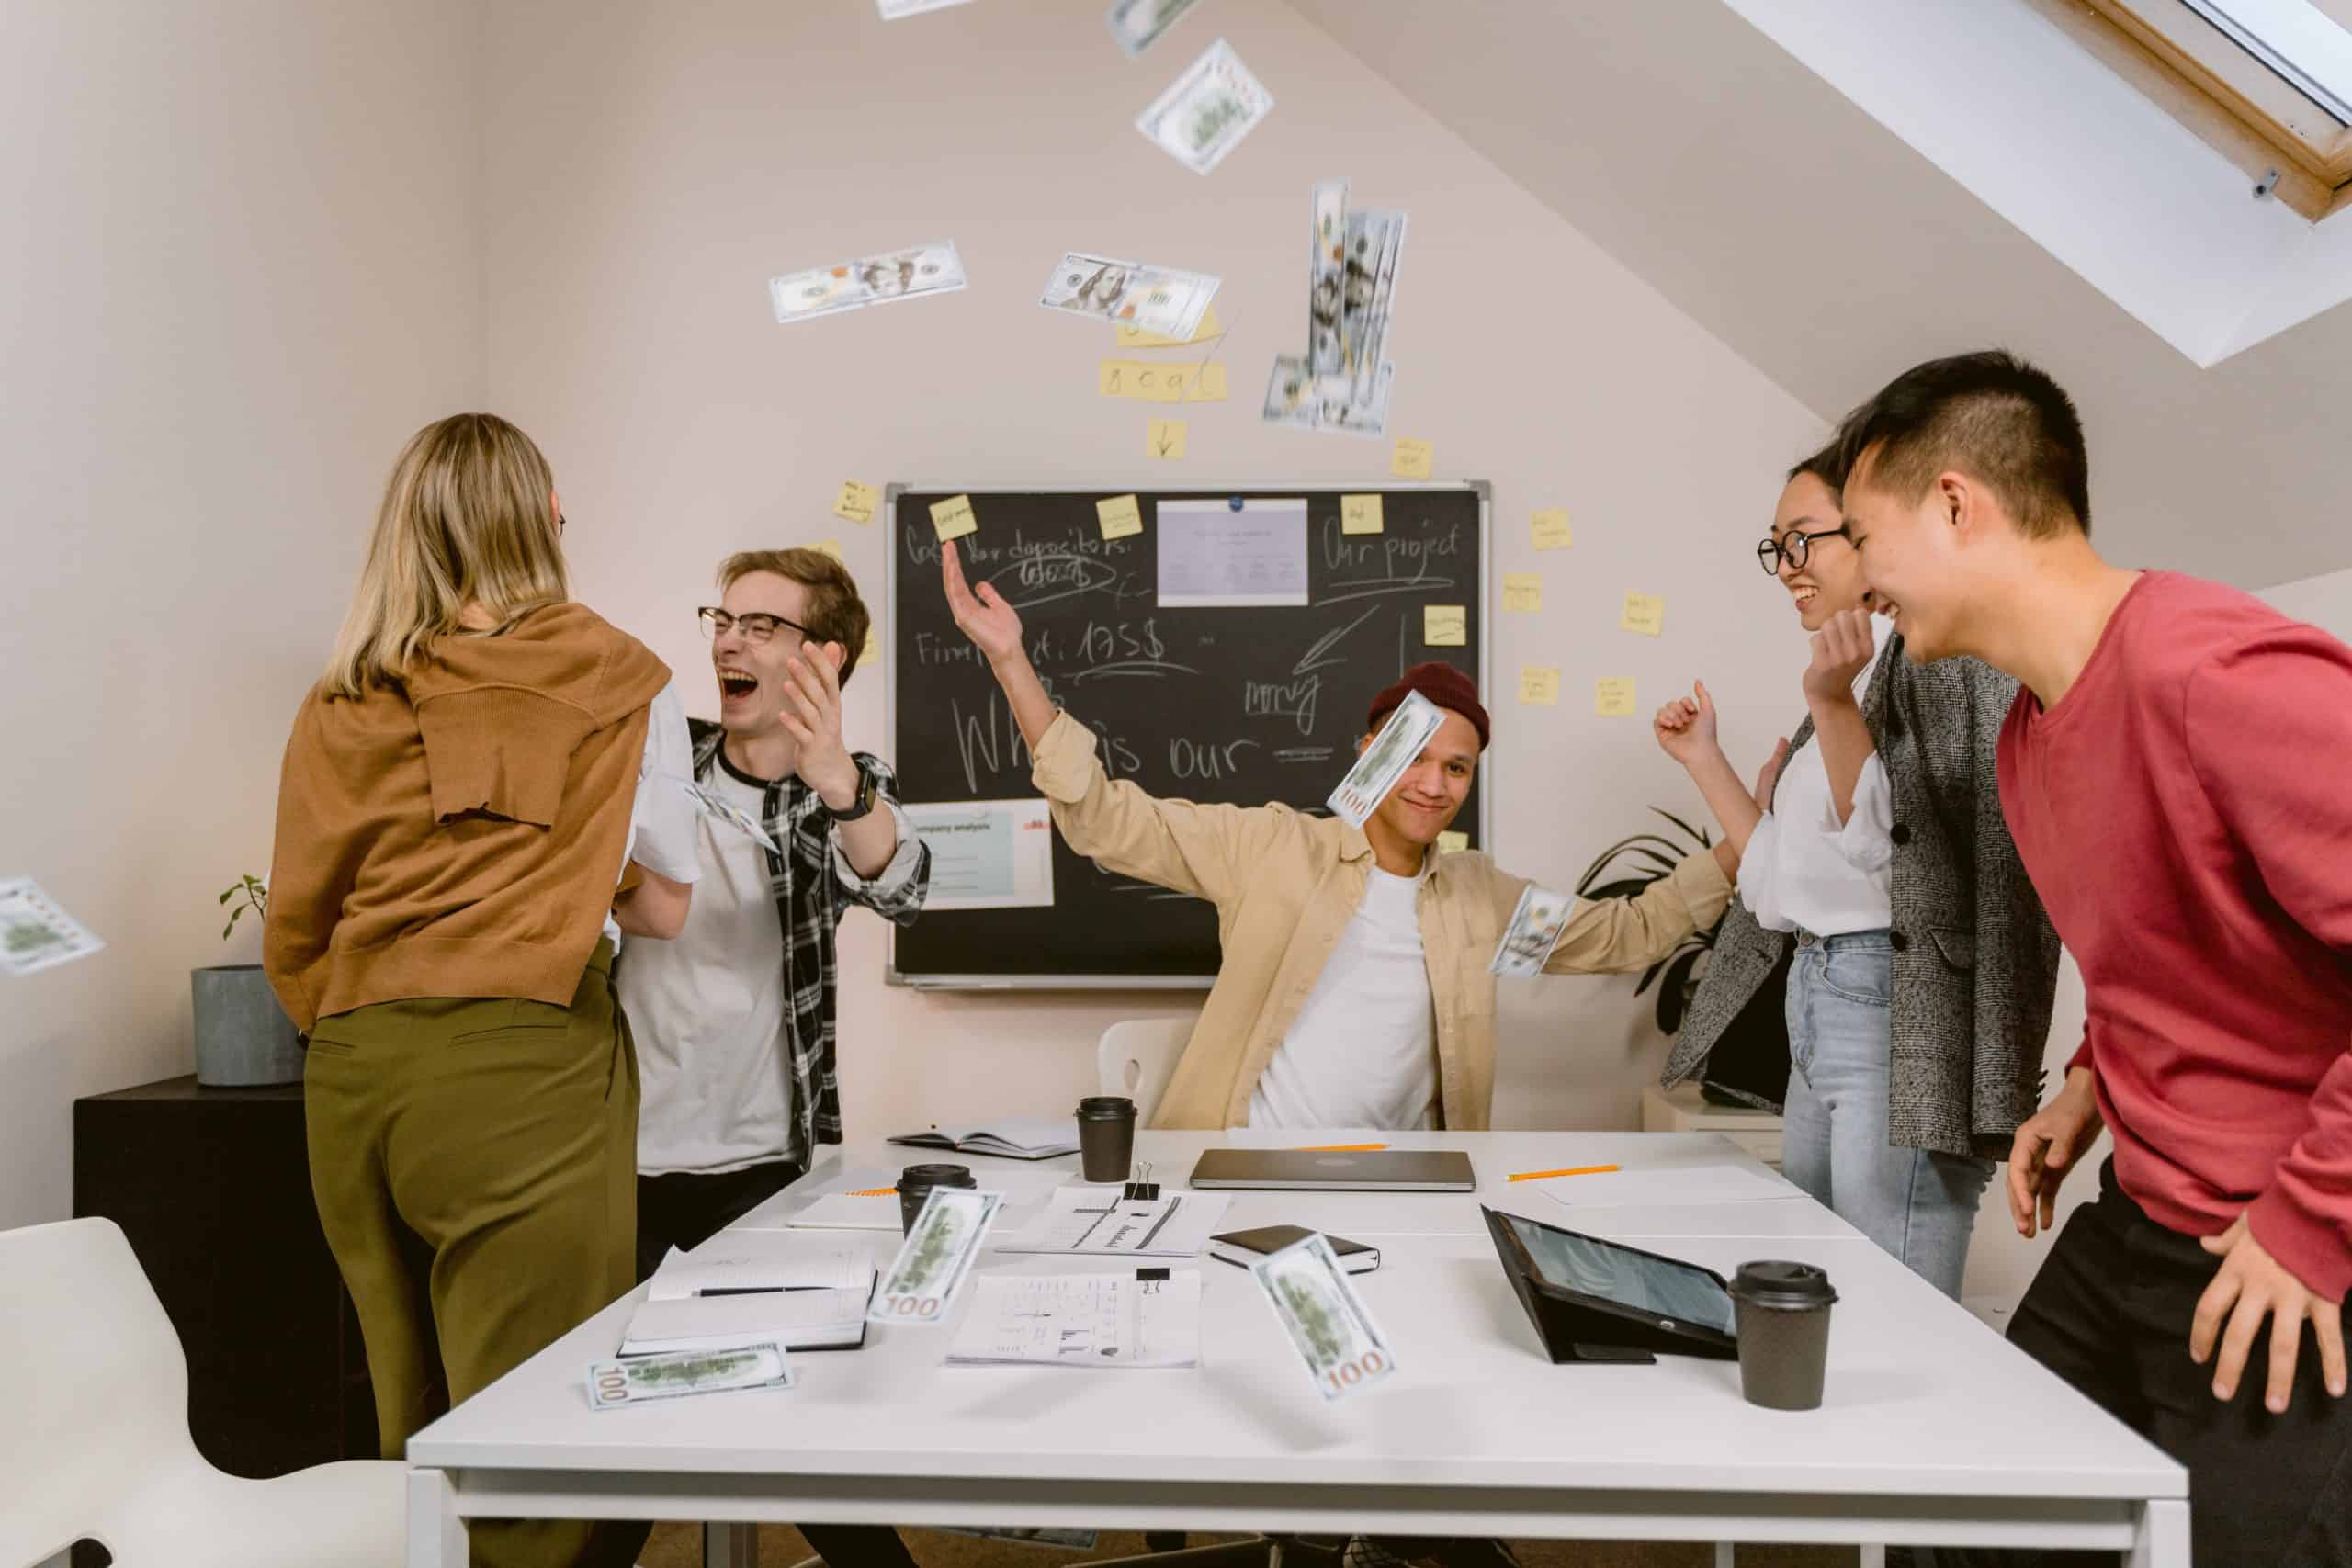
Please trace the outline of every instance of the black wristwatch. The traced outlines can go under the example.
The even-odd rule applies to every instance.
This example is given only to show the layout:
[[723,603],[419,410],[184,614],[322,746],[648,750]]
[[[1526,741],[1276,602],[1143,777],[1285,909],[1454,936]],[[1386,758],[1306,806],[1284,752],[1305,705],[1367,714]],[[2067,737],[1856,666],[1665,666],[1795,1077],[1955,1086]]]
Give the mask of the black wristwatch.
[[859,786],[853,803],[848,808],[831,810],[835,822],[855,821],[866,816],[874,809],[878,795],[878,786],[874,774],[859,769]]

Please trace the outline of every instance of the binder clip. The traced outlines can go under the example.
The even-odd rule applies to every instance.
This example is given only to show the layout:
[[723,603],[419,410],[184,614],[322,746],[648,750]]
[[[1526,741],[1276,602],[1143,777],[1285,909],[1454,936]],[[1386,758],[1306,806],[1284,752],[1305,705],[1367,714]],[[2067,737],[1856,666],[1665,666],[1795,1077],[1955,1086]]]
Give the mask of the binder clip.
[[1125,1200],[1144,1201],[1156,1201],[1160,1195],[1159,1184],[1148,1179],[1152,1167],[1149,1162],[1139,1162],[1136,1167],[1136,1179],[1125,1182],[1123,1196]]

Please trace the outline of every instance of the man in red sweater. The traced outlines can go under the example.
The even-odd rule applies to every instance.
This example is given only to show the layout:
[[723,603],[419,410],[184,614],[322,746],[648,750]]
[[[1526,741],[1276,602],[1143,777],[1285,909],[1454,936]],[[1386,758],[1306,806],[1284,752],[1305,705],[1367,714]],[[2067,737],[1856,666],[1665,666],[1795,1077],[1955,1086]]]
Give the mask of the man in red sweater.
[[1846,519],[1865,577],[1916,660],[1973,655],[2022,682],[1997,747],[2003,810],[2029,874],[2087,983],[2088,1023],[2060,1094],[2015,1134],[2007,1182],[2015,1224],[2028,1238],[2051,1224],[2055,1190],[2106,1127],[2116,1142],[2097,1200],[2072,1214],[2014,1318],[2010,1338],[2190,1470],[2193,1556],[2199,1568],[2352,1563],[2352,1429],[2340,1306],[2352,1281],[2352,649],[2230,588],[2175,574],[2114,568],[2090,547],[2086,447],[2073,403],[2048,376],[2005,353],[1983,353],[1919,365],[1848,418]]

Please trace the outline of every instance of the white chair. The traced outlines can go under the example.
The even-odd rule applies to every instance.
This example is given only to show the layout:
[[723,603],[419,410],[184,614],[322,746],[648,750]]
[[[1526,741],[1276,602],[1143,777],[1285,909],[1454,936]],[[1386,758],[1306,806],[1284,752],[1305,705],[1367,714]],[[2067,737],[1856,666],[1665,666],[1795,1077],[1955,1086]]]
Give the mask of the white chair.
[[333,1463],[267,1482],[232,1478],[212,1468],[197,1450],[188,1430],[187,1363],[179,1340],[120,1229],[107,1219],[87,1219],[0,1232],[0,1338],[11,1366],[0,1408],[0,1568],[31,1568],[82,1538],[100,1541],[119,1568],[398,1568],[405,1558],[405,1465],[381,1461]]
[[1148,1126],[1197,1021],[1194,1016],[1121,1021],[1107,1028],[1098,1044],[1099,1093],[1107,1096],[1124,1096],[1136,1101],[1138,1125]]

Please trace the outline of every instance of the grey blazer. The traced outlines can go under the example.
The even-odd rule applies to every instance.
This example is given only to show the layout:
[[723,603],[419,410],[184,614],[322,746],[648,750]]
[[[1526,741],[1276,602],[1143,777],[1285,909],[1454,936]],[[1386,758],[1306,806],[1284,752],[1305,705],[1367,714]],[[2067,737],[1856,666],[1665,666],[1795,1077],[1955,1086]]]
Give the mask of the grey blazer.
[[[2006,1157],[2015,1130],[2039,1105],[2060,945],[2006,828],[1998,796],[1995,750],[2018,683],[1974,660],[1955,659],[1919,666],[1904,658],[1900,635],[1889,637],[1866,693],[1863,714],[1889,777],[1894,818],[1892,882],[1893,998],[1890,1018],[1890,1144],[1959,1155]],[[1722,1032],[1768,980],[1792,937],[1762,928],[1736,897],[1726,910],[1715,945],[1662,1077],[1669,1088],[1697,1073]],[[1809,716],[1792,739],[1792,752],[1813,738]]]

